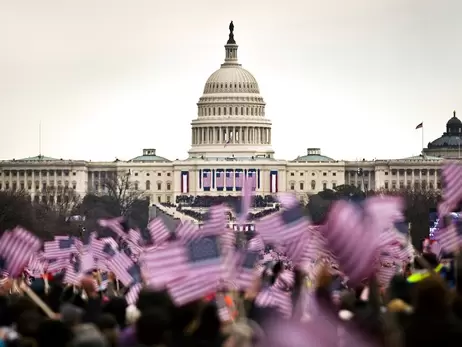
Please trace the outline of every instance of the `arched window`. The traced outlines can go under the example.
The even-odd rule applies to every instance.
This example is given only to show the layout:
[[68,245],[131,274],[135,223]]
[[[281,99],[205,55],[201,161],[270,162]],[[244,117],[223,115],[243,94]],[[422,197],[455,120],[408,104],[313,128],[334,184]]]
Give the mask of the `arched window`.
[[317,181],[313,180],[311,182],[311,189],[314,190],[316,189],[316,182]]
[[241,115],[244,115],[244,109],[245,108],[241,107]]
[[218,107],[218,115],[221,115],[221,109],[222,108]]
[[232,107],[229,107],[229,115],[232,115]]
[[161,182],[158,182],[157,185],[157,190],[161,191],[160,190],[162,189],[162,185]]
[[171,189],[171,183],[169,182],[167,182],[167,190],[170,191]]
[[226,117],[227,113],[227,108],[225,107],[224,106],[223,111],[225,113],[223,113]]
[[249,115],[249,107],[246,107],[246,115]]
[[134,190],[137,190],[135,191],[139,190],[139,182],[135,182],[134,185]]
[[251,114],[253,117],[254,113],[254,110],[252,106],[251,110]]
[[149,180],[147,180],[146,183],[146,190],[150,190],[151,188],[151,184]]
[[238,107],[235,107],[235,115],[238,115]]
[[215,117],[216,113],[216,109],[214,106],[213,110],[213,114]]

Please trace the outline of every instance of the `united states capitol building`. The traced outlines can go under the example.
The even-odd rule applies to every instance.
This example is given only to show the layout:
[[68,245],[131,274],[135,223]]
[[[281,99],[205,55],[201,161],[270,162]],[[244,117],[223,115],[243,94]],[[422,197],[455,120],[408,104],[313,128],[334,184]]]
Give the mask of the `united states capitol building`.
[[69,187],[81,195],[89,193],[104,194],[103,180],[109,175],[128,175],[135,188],[145,192],[152,202],[174,202],[178,195],[240,195],[243,177],[252,176],[255,180],[255,190],[258,195],[269,195],[279,192],[293,192],[302,197],[341,185],[354,185],[365,190],[416,188],[440,189],[441,166],[444,158],[460,158],[460,138],[462,123],[455,115],[447,122],[446,132],[439,138],[430,143],[420,156],[398,159],[384,159],[369,161],[339,161],[323,154],[320,148],[308,148],[305,153],[294,159],[286,160],[277,159],[272,144],[272,123],[265,113],[265,102],[256,79],[250,72],[243,68],[238,59],[238,46],[234,38],[233,27],[231,22],[229,38],[225,46],[225,59],[220,68],[210,75],[205,84],[203,93],[198,102],[197,118],[192,120],[191,143],[187,159],[172,161],[163,157],[153,148],[143,149],[141,154],[128,161],[96,162],[85,160],[65,160],[42,155],[26,158],[0,161],[0,190],[26,190],[35,199],[40,199],[48,187]]

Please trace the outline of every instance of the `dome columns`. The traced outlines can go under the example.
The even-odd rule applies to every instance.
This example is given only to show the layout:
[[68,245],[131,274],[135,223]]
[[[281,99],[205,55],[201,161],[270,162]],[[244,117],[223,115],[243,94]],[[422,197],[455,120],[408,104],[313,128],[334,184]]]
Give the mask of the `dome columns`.
[[232,145],[271,145],[271,127],[251,126],[198,126],[192,128],[192,145],[221,145],[225,146]]

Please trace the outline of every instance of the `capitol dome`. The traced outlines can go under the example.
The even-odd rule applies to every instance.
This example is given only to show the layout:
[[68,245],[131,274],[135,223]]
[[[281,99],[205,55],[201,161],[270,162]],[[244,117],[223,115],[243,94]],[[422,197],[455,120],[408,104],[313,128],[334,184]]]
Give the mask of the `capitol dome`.
[[192,146],[189,152],[191,158],[199,157],[208,158],[240,158],[261,157],[270,158],[274,153],[271,147],[271,121],[265,117],[265,103],[263,98],[260,94],[259,86],[255,77],[239,63],[237,54],[238,46],[234,39],[234,26],[232,21],[229,27],[229,38],[225,46],[225,59],[220,68],[210,75],[205,84],[203,94],[197,103],[198,109],[197,118],[192,121]]
[[215,93],[255,93],[259,94],[259,86],[254,76],[248,71],[239,66],[224,66],[213,73],[208,79],[204,88],[204,94]]

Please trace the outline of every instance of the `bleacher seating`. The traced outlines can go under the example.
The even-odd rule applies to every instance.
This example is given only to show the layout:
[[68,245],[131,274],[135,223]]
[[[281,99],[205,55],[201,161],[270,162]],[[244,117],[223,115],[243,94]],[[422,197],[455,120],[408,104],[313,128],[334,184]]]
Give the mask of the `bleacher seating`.
[[[231,206],[235,206],[240,200],[242,196],[191,196],[184,195],[176,197],[176,203],[183,206],[194,207],[209,207],[214,205],[223,203],[227,204]],[[253,197],[252,207],[259,208],[273,207],[276,202],[273,196],[269,195],[265,196],[260,196],[258,195]]]

